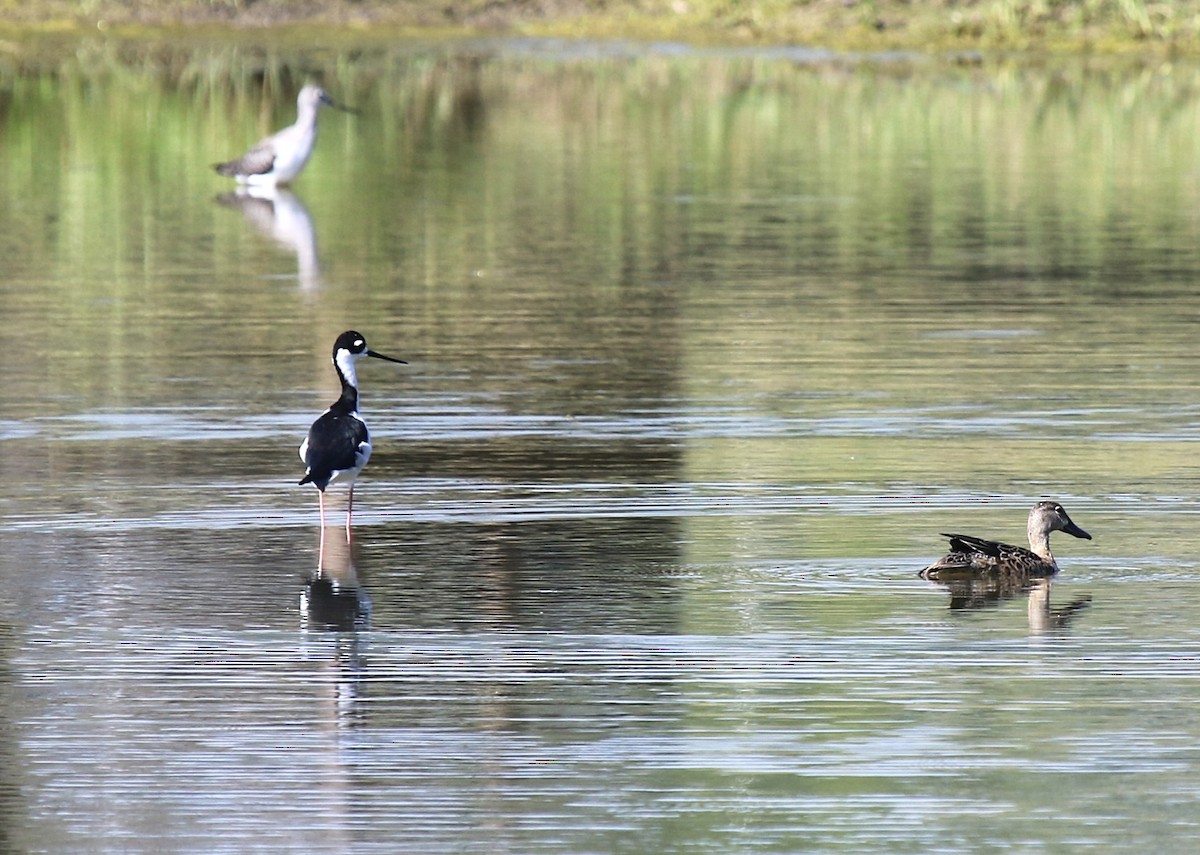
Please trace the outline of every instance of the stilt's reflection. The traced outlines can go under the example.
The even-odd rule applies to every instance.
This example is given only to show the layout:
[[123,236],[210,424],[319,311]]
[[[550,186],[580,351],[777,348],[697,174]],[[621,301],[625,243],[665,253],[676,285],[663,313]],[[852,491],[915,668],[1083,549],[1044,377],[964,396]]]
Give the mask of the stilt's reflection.
[[335,731],[353,724],[359,715],[356,710],[361,676],[365,668],[361,631],[369,627],[371,600],[359,581],[355,566],[353,545],[341,527],[335,526],[328,532],[322,532],[322,547],[316,572],[306,581],[300,597],[301,627],[305,630],[322,632],[322,638],[315,638],[310,650],[319,651],[327,676],[322,682],[327,685],[330,719]]
[[924,578],[948,590],[950,594],[949,608],[953,610],[969,610],[995,606],[1004,601],[1021,596],[1028,596],[1027,610],[1029,628],[1034,635],[1063,630],[1081,612],[1088,607],[1092,599],[1091,595],[1084,595],[1059,608],[1053,608],[1049,599],[1054,579],[1052,575],[1033,576],[1029,574],[1006,572],[975,572],[949,573],[942,571],[935,578],[922,573]]
[[349,844],[348,824],[355,811],[353,767],[346,752],[346,734],[363,724],[364,711],[359,699],[366,664],[364,631],[369,625],[370,601],[357,576],[353,547],[340,525],[328,532],[322,531],[317,570],[305,583],[300,599],[303,658],[311,664],[305,676],[312,688],[316,726],[325,737],[318,749],[322,772],[315,778],[325,810],[342,821],[331,824],[314,843],[330,845],[337,851],[346,851]]
[[317,570],[306,582],[301,595],[301,614],[306,628],[350,631],[368,628],[371,606],[370,597],[361,585],[357,575],[353,543],[342,526],[331,526],[321,532],[320,545]]
[[309,211],[299,197],[285,188],[263,187],[240,187],[237,192],[224,194],[217,197],[219,204],[240,209],[246,221],[263,234],[274,239],[277,243],[294,253],[297,259],[298,279],[302,288],[306,290],[316,288],[320,283],[320,268],[317,254],[315,229]]

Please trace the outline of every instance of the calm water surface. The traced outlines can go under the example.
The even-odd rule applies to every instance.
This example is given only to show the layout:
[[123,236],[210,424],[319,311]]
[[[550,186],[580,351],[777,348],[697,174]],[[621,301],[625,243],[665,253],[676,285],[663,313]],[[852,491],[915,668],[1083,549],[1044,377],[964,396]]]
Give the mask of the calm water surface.
[[[55,64],[4,67],[0,117],[0,263],[3,498],[0,502],[0,847],[6,851],[667,852],[1188,851],[1200,795],[1200,472],[1193,460],[1200,422],[1200,152],[1200,68],[954,67],[900,58],[851,64],[804,52],[741,53],[539,43],[388,46],[298,53],[86,43]],[[319,575],[316,495],[299,487],[298,440],[335,392],[328,347],[346,327],[411,364],[359,367],[376,452],[358,490],[352,546],[331,526]],[[1095,540],[1055,539],[1061,576],[1032,587],[939,587],[916,577],[953,529],[1020,542],[1027,509],[1041,496],[1057,497]],[[295,91],[311,75],[362,114],[323,114],[318,153],[296,186],[271,198],[239,197],[207,167],[292,119]]]

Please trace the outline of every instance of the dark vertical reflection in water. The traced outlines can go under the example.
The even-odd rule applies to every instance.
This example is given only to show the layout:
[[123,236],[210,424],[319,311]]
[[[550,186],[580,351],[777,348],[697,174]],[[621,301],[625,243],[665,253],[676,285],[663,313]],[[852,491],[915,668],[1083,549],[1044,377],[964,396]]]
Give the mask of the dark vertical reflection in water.
[[677,581],[680,531],[677,519],[568,519],[544,522],[394,526],[374,537],[364,551],[374,567],[370,577],[389,592],[388,601],[378,598],[375,619],[396,627],[480,630],[486,629],[555,632],[655,634],[678,632],[681,618]]
[[21,716],[24,708],[20,701],[18,688],[20,677],[13,665],[19,645],[17,628],[5,618],[0,617],[0,771],[0,813],[0,851],[17,852],[22,850],[20,830],[22,819],[29,815],[29,806],[25,800],[28,784],[23,772],[30,760],[21,749]]

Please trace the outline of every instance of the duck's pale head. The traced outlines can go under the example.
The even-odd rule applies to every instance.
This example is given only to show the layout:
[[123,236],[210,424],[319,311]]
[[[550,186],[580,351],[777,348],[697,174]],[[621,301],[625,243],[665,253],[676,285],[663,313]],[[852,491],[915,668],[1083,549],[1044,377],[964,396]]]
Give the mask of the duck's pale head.
[[1062,531],[1075,537],[1083,539],[1092,540],[1091,535],[1073,522],[1061,504],[1055,501],[1049,500],[1040,502],[1031,510],[1028,520],[1028,528],[1031,538],[1037,533],[1044,536],[1053,531]]

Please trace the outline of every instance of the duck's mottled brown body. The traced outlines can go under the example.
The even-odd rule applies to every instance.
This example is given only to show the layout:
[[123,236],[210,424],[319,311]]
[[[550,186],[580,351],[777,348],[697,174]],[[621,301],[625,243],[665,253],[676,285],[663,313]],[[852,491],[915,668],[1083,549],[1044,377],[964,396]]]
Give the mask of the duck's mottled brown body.
[[1049,536],[1052,531],[1062,531],[1073,536],[1090,540],[1091,536],[1073,522],[1059,503],[1052,501],[1041,501],[1030,511],[1027,527],[1029,548],[958,534],[942,534],[950,540],[950,552],[921,572],[924,577],[934,579],[947,572],[992,572],[1014,573],[1032,576],[1053,574],[1059,569],[1049,546]]

